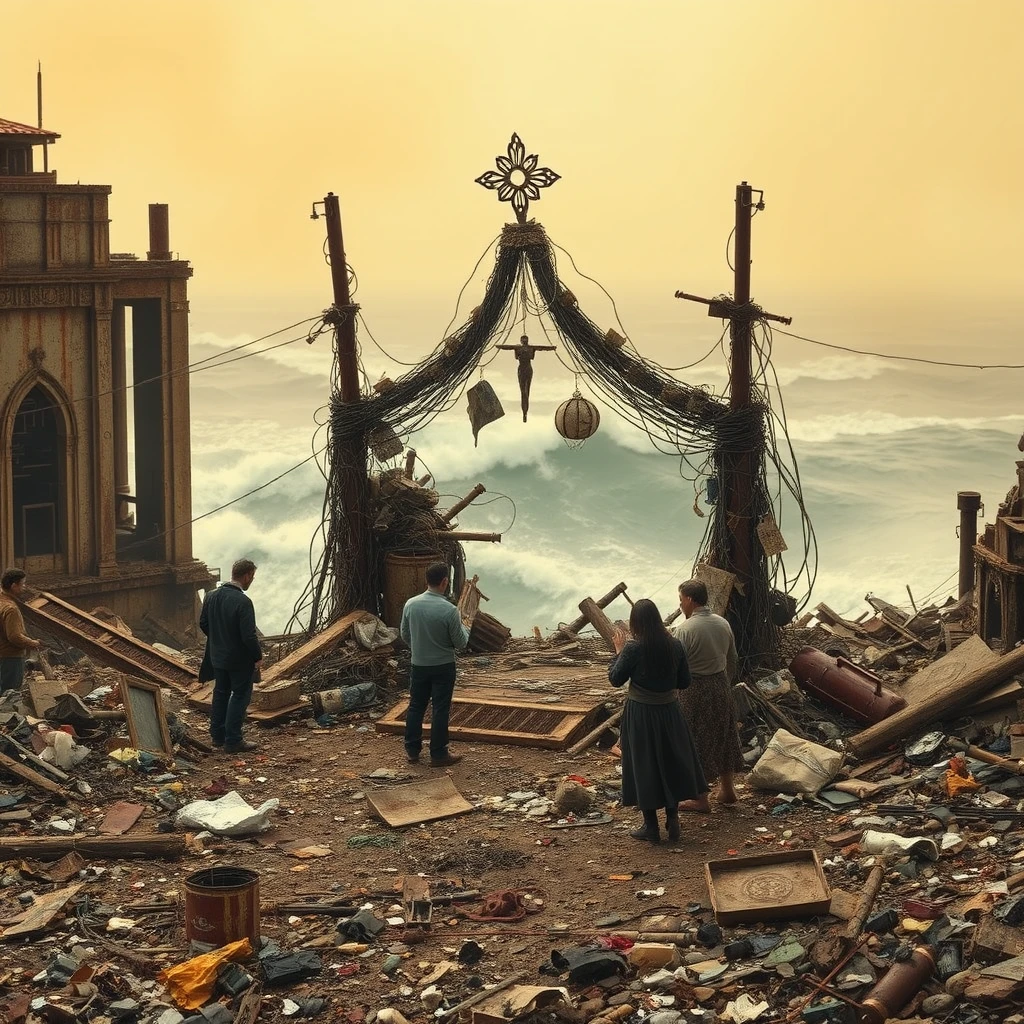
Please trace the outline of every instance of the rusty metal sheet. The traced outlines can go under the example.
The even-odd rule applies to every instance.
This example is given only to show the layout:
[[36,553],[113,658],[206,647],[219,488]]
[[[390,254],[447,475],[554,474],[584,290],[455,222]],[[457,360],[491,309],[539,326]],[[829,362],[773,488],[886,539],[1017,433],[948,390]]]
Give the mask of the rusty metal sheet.
[[459,815],[470,812],[475,809],[456,788],[450,776],[446,775],[424,781],[367,793],[367,801],[380,818],[393,827],[401,827]]
[[125,801],[118,801],[109,807],[99,828],[100,833],[106,835],[121,835],[128,831],[140,818],[145,808],[141,805]]

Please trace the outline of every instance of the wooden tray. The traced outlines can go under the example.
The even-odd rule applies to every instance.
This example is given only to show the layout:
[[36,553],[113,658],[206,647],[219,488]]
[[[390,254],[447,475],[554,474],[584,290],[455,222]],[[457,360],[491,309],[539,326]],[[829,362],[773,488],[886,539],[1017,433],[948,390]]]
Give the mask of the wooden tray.
[[805,849],[705,863],[708,890],[717,923],[721,925],[816,916],[830,913],[831,893],[815,850]]

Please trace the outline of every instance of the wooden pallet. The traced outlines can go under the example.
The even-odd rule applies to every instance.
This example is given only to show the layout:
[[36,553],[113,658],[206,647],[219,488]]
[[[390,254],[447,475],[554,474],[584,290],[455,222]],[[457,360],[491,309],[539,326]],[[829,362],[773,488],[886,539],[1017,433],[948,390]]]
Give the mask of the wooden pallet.
[[[449,724],[450,737],[457,740],[538,747],[563,751],[588,730],[596,716],[597,708],[574,705],[502,701],[456,696],[452,702]],[[376,722],[376,731],[394,734],[404,734],[408,702],[407,698],[397,705],[385,716]],[[424,734],[429,735],[430,707],[424,725]]]

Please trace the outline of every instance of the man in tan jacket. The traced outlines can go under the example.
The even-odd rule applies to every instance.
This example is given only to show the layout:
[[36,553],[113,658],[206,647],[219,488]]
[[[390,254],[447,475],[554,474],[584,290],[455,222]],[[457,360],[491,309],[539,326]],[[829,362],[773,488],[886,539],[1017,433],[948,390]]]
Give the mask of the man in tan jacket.
[[41,642],[27,636],[23,618],[18,602],[25,585],[26,573],[19,569],[7,569],[0,578],[0,693],[13,689],[20,690],[24,677],[25,656],[29,650],[41,648]]

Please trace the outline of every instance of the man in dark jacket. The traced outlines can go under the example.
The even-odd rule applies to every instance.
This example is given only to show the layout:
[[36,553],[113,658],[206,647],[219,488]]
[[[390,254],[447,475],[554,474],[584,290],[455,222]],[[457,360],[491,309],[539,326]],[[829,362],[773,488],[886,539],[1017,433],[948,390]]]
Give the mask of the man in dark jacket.
[[204,663],[208,661],[215,681],[210,719],[210,733],[213,745],[231,753],[255,750],[258,745],[242,737],[242,726],[262,658],[262,649],[258,638],[253,604],[245,592],[253,582],[256,565],[249,559],[239,559],[232,567],[231,581],[205,594],[199,624],[208,639]]

